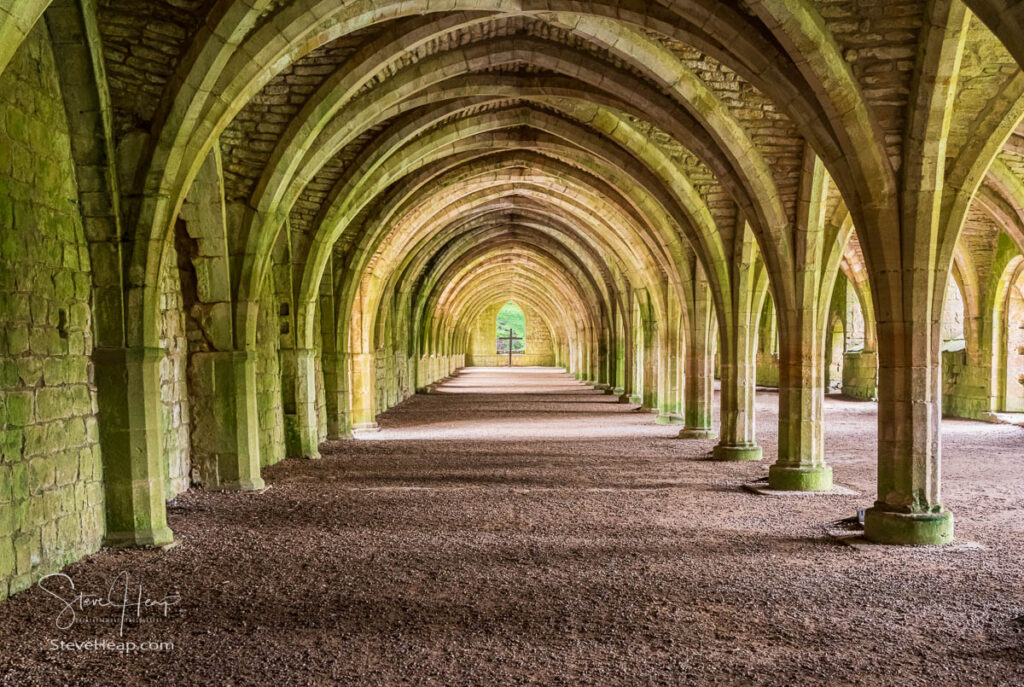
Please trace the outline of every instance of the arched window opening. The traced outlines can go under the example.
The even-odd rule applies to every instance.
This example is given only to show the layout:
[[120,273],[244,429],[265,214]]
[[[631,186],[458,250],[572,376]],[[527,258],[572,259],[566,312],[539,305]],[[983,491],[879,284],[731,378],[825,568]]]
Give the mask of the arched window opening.
[[847,281],[845,325],[845,347],[847,352],[859,352],[865,348],[866,334],[866,325],[863,310],[855,288],[852,282]]
[[509,302],[499,310],[496,319],[496,352],[500,355],[522,355],[526,353],[526,328],[525,315],[522,309],[513,302]]
[[843,322],[836,316],[833,320],[831,330],[828,336],[829,342],[829,358],[826,373],[826,393],[838,392],[842,390],[845,343],[845,334]]

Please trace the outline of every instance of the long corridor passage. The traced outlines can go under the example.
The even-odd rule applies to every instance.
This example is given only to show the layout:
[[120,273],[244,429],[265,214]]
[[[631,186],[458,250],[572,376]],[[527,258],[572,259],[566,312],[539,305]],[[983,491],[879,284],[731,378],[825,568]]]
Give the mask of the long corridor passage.
[[972,518],[959,523],[961,539],[984,545],[953,550],[848,548],[826,537],[824,526],[870,504],[875,462],[860,448],[873,438],[875,404],[826,400],[827,442],[839,483],[861,492],[860,496],[757,496],[739,487],[764,475],[773,457],[777,393],[758,394],[765,459],[761,464],[723,464],[705,459],[715,441],[677,440],[678,427],[656,424],[653,417],[550,368],[464,369],[428,394],[420,394],[380,416],[381,431],[322,446],[323,460],[287,460],[263,472],[268,486],[262,494],[190,490],[170,506],[170,523],[181,544],[172,549],[128,552],[106,549],[65,569],[78,591],[106,591],[121,572],[148,597],[181,596],[166,618],[144,610],[145,623],[126,622],[125,638],[174,642],[175,650],[112,656],[97,652],[51,650],[49,640],[117,639],[119,626],[88,621],[110,613],[87,607],[66,631],[54,627],[59,601],[37,586],[7,601],[0,616],[1,676],[18,675],[19,683],[132,684],[161,675],[165,684],[204,685],[262,681],[281,685],[338,683],[355,685],[644,684],[1019,684],[1024,675],[1024,563],[1021,546],[1024,482],[1020,427],[951,421],[944,425],[948,500]]

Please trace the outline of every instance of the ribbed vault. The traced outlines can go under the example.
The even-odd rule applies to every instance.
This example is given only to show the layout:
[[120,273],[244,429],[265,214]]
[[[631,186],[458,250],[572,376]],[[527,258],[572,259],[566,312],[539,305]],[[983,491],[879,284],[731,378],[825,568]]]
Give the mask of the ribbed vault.
[[[753,398],[761,363],[767,362],[779,390],[778,462],[769,469],[773,489],[823,491],[833,486],[824,443],[823,400],[834,335],[856,311],[860,349],[845,351],[850,393],[879,401],[879,490],[866,527],[875,539],[915,543],[951,537],[951,519],[940,498],[940,433],[943,408],[974,418],[1003,409],[1016,397],[1006,389],[1010,297],[1024,250],[1024,85],[1019,2],[762,0],[629,2],[549,0],[141,0],[0,0],[0,74],[24,47],[53,53],[80,215],[77,226],[88,248],[91,333],[84,346],[97,370],[97,406],[110,466],[105,477],[107,539],[137,544],[166,541],[163,497],[194,481],[215,488],[259,489],[261,467],[286,455],[316,458],[320,442],[374,429],[377,415],[464,366],[477,320],[497,304],[519,301],[544,321],[557,366],[681,428],[681,437],[718,438],[715,458],[758,459]],[[964,301],[965,372],[946,380],[942,314],[951,287]],[[188,401],[205,412],[182,432],[164,431]],[[720,379],[721,426],[711,427],[712,379]],[[168,444],[190,454],[192,466],[169,467]],[[24,136],[17,161],[22,169],[33,162]],[[163,398],[185,386],[188,398]]]

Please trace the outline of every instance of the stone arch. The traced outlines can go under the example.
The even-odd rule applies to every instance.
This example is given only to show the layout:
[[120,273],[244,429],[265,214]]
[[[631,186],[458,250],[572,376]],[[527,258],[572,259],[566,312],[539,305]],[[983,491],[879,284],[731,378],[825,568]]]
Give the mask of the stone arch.
[[31,31],[40,17],[50,5],[50,0],[3,0],[0,4],[0,73],[2,73],[21,44]]
[[992,315],[994,360],[992,386],[992,409],[1007,412],[1024,412],[1024,365],[1024,287],[1024,259],[1018,254],[1009,260],[1002,271],[996,288]]

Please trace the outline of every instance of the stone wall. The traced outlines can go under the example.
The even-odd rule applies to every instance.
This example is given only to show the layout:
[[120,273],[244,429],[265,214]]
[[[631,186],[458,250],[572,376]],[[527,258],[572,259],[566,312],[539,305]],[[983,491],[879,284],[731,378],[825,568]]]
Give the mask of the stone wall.
[[39,23],[0,77],[0,241],[0,599],[26,588],[36,579],[99,549],[104,530],[104,507],[95,390],[90,377],[91,335],[90,264],[77,205],[77,193],[66,117],[61,100],[52,49],[44,22]]
[[877,396],[877,354],[869,351],[850,351],[845,354],[842,375],[842,393],[847,396],[862,400],[875,400]]
[[191,450],[187,379],[188,345],[184,307],[178,270],[177,253],[172,245],[161,281],[160,310],[160,345],[165,352],[160,368],[164,460],[166,497],[168,501],[188,489],[190,484]]
[[377,412],[381,412],[398,404],[410,397],[414,392],[409,377],[409,360],[405,352],[392,350],[388,347],[379,347],[375,354],[375,400]]
[[966,347],[958,350],[943,350],[942,355],[942,409],[945,416],[973,419],[986,419],[990,410],[989,406],[988,383],[985,368],[972,358]]
[[779,362],[778,355],[774,353],[763,351],[758,351],[756,358],[756,384],[759,386],[778,387],[779,383]]
[[[498,303],[483,310],[472,326],[472,334],[469,352],[466,358],[466,364],[472,366],[508,366],[508,355],[498,355],[496,351],[496,322],[497,314],[506,303]],[[525,354],[512,356],[513,366],[555,366],[555,356],[550,328],[540,313],[525,304],[520,304],[526,319]]]

